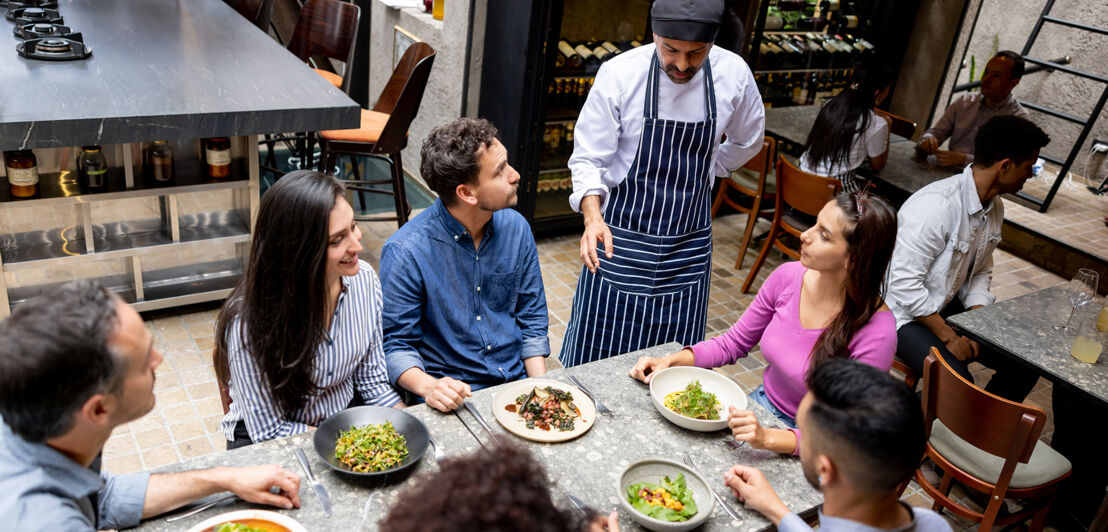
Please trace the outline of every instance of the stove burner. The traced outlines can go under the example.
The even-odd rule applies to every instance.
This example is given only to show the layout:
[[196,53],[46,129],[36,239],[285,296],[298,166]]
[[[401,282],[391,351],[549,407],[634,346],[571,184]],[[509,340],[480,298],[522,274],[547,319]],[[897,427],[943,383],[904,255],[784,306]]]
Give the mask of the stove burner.
[[92,50],[84,45],[81,33],[75,33],[64,35],[29,39],[17,45],[17,52],[22,56],[30,59],[51,60],[57,61],[83,59],[88,57],[92,54]]
[[7,8],[11,9],[23,7],[36,7],[57,8],[58,4],[57,0],[0,0],[0,8]]
[[63,23],[61,14],[55,9],[51,9],[39,7],[18,7],[9,9],[7,15],[7,20],[14,22],[18,25],[23,25],[35,23],[46,23],[59,24]]
[[18,38],[27,39],[66,35],[72,31],[70,27],[49,23],[31,23],[33,24],[18,25],[14,27],[14,33]]

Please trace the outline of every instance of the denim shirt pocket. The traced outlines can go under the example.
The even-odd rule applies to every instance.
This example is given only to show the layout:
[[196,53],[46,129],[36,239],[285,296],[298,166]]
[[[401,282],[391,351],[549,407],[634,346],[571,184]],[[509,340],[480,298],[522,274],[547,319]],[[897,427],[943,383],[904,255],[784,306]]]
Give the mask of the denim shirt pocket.
[[497,312],[506,312],[514,310],[517,302],[520,288],[521,273],[518,269],[514,271],[490,274],[483,284],[484,299],[490,311]]

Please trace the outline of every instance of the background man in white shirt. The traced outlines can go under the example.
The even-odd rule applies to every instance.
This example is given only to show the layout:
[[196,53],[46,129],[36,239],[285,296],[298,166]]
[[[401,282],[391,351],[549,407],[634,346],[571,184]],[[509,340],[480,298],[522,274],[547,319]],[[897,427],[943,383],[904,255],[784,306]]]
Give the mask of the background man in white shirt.
[[990,292],[993,264],[992,253],[1000,240],[1004,206],[998,194],[1018,192],[1031,176],[1031,169],[1042,147],[1049,143],[1049,137],[1035,124],[1017,116],[999,116],[991,119],[980,128],[975,140],[975,162],[958,175],[929,184],[912,195],[899,210],[897,240],[889,268],[886,301],[896,316],[898,329],[897,356],[919,374],[930,347],[935,346],[951,367],[972,382],[967,364],[974,359],[997,370],[985,390],[1014,401],[1022,401],[1037,381],[1037,376],[1010,363],[1002,356],[981,349],[976,342],[958,334],[943,320],[946,316],[990,304],[996,299]]
[[693,343],[704,339],[711,250],[710,194],[714,176],[724,176],[753,157],[761,148],[764,130],[764,109],[750,69],[737,55],[713,45],[724,7],[721,0],[656,0],[651,8],[654,43],[624,53],[602,65],[576,124],[574,152],[569,162],[575,188],[569,204],[584,215],[585,227],[579,252],[584,263],[560,359],[567,367],[670,341]]

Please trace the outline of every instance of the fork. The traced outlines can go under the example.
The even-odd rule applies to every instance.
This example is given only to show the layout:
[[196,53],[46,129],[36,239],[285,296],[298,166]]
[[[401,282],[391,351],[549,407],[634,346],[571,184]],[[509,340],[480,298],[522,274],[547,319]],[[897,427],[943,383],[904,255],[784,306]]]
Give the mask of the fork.
[[233,493],[228,493],[196,507],[177,514],[175,514],[166,518],[166,522],[173,522],[197,514],[224,502],[238,497]]
[[[742,523],[742,519],[738,512],[725,503],[724,501],[715,490],[710,487],[708,488],[715,500],[726,512],[733,519]],[[683,462],[701,477],[703,477],[703,475],[695,465],[690,454],[684,453]]]
[[739,441],[729,438],[723,441],[725,445],[729,447],[730,449],[735,450],[739,449],[747,443],[744,441]]
[[573,375],[568,375],[568,379],[594,401],[598,412],[603,415],[612,415],[613,411],[608,408],[587,388]]
[[368,519],[376,492],[372,492],[368,497],[364,505],[363,510],[363,516],[361,521],[357,529],[360,531],[365,525],[367,519]]
[[438,443],[429,435],[428,436],[429,441],[434,448],[434,455],[436,462],[440,462],[446,458],[445,454]]

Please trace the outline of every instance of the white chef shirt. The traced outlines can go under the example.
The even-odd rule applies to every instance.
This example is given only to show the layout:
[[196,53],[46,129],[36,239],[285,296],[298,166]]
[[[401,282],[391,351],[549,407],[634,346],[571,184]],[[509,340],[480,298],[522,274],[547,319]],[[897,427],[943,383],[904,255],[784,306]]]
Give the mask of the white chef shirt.
[[[653,43],[623,53],[601,65],[575,127],[574,150],[568,165],[572,173],[573,191],[569,201],[576,212],[583,197],[590,195],[600,195],[602,212],[606,208],[609,189],[623,182],[636,156],[642,130],[644,103],[651,60],[657,49]],[[726,176],[755,156],[762,147],[764,132],[764,109],[752,72],[740,57],[718,46],[712,46],[707,59],[711,64],[717,105],[716,144],[713,156],[713,176]],[[685,84],[674,84],[659,67],[652,74],[659,76],[658,118],[688,122],[706,120],[704,71],[703,67]],[[720,144],[718,139],[726,134],[727,140]]]
[[962,174],[934,182],[922,188],[910,197],[899,210],[897,238],[887,275],[887,291],[885,300],[896,318],[898,328],[918,317],[937,313],[957,295],[966,308],[977,305],[990,305],[996,298],[990,291],[993,264],[992,253],[1001,239],[1001,226],[1003,222],[1003,203],[999,196],[991,199],[988,205],[982,205],[976,189],[971,166],[967,165]]

